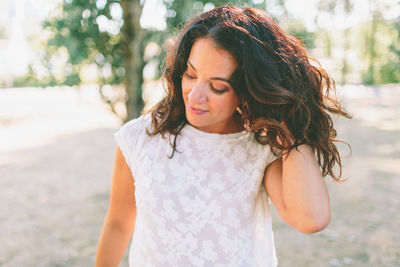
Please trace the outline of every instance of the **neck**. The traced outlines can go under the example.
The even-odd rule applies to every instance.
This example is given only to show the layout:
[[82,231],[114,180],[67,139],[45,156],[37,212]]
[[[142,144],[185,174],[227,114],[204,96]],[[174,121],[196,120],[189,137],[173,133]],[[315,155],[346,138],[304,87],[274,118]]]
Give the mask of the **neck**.
[[228,133],[231,133],[243,131],[245,129],[244,126],[244,122],[242,117],[239,113],[235,112],[233,115],[233,119],[232,126],[228,128],[231,129]]

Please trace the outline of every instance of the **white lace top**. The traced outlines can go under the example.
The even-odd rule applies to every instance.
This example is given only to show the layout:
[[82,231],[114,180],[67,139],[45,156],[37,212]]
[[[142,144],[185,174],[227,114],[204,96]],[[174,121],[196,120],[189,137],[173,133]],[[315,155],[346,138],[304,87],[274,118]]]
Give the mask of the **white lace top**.
[[267,165],[275,159],[268,146],[258,144],[251,132],[245,131],[228,134],[207,133],[197,129],[187,123],[176,140],[178,150],[171,159],[167,158],[173,152],[166,133],[165,140],[159,135],[148,137],[145,128],[151,129],[151,115],[147,114],[126,123],[115,134],[115,139],[123,154],[134,178],[137,213],[134,232],[129,254],[129,262],[131,267],[186,267],[190,266],[241,267],[273,267],[277,265],[271,221],[269,198],[262,184],[263,173]]

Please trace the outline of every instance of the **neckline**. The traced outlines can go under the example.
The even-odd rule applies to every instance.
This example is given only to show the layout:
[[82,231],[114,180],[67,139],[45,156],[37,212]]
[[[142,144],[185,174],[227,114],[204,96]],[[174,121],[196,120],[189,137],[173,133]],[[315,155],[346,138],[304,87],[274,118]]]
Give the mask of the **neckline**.
[[207,132],[200,130],[188,123],[187,122],[182,130],[186,130],[186,132],[191,133],[191,134],[201,138],[207,139],[220,140],[233,140],[243,136],[247,136],[250,132],[245,129],[239,132],[220,134],[222,133],[217,133]]

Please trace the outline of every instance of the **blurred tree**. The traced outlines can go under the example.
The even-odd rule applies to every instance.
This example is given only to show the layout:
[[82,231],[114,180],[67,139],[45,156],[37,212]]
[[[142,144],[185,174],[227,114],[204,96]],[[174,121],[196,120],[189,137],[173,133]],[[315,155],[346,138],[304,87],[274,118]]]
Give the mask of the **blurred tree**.
[[[373,84],[392,83],[399,82],[400,70],[399,68],[400,60],[398,53],[400,49],[399,33],[398,28],[399,18],[390,19],[386,17],[394,10],[400,8],[400,1],[384,2],[376,0],[369,0],[368,3],[370,16],[369,20],[358,23],[360,24],[344,27],[343,29],[336,27],[326,27],[327,21],[334,23],[335,18],[341,18],[341,24],[347,25],[348,18],[352,17],[354,11],[356,12],[354,5],[356,1],[350,0],[319,0],[317,7],[318,11],[317,15],[314,19],[317,27],[317,39],[322,42],[327,57],[334,60],[337,64],[336,70],[342,84],[349,82],[350,73],[352,76],[352,81],[357,83],[359,78],[363,84]],[[354,58],[358,53],[358,59]],[[350,56],[353,56],[350,62]]]
[[[350,33],[351,29],[350,27],[346,27],[344,31],[343,44],[343,53],[341,71],[341,83],[343,84],[347,83],[347,75],[349,71],[349,64],[347,58],[347,54],[350,47]],[[349,0],[342,0],[343,2],[343,8],[346,18],[350,17],[354,7],[353,6],[352,2]]]
[[265,1],[265,8],[268,14],[283,28],[285,32],[296,37],[297,38],[302,41],[306,48],[311,49],[315,47],[315,33],[308,31],[304,25],[301,20],[295,18],[291,15],[286,6],[286,0],[277,0],[273,1]]
[[331,58],[332,50],[332,40],[329,31],[321,27],[319,20],[321,16],[331,16],[334,14],[335,4],[336,6],[335,0],[319,0],[317,3],[317,14],[314,19],[314,22],[317,27],[317,31],[322,38],[325,45],[324,49],[327,56]]
[[119,84],[123,83],[126,91],[126,96],[125,100],[127,113],[127,118],[137,117],[143,105],[141,90],[143,62],[143,44],[145,39],[149,37],[148,31],[140,27],[140,16],[142,9],[139,0],[124,0],[120,1],[104,0],[65,0],[59,10],[43,24],[52,32],[52,37],[48,40],[46,48],[49,63],[51,63],[52,56],[61,49],[66,50],[68,60],[65,66],[65,80],[60,82],[69,85],[80,85],[81,79],[82,67],[93,64],[97,67],[100,85],[100,94],[105,102],[109,104],[112,111],[116,112],[114,106],[116,101],[108,96],[104,90],[104,84]]
[[7,33],[4,27],[0,26],[0,39],[6,39],[7,36],[8,38]]
[[388,59],[385,63],[380,70],[380,75],[382,78],[382,83],[400,83],[400,18],[398,18],[392,22],[394,32],[393,37],[393,41],[389,47],[389,55]]
[[150,37],[149,32],[140,26],[140,19],[142,11],[142,6],[138,0],[130,1],[132,0],[121,0],[121,5],[123,12],[123,22],[121,34],[121,42],[119,42],[121,49],[120,53],[123,55],[122,59],[124,70],[124,84],[127,97],[126,101],[127,119],[135,118],[139,116],[140,112],[143,107],[142,89],[143,79],[143,69],[145,65],[144,58],[144,47],[146,40]]
[[289,16],[284,20],[280,23],[280,25],[285,31],[286,32],[294,36],[300,40],[301,40],[304,45],[305,45],[307,49],[310,49],[315,48],[315,33],[307,30],[303,23],[299,20]]
[[[51,37],[47,40],[46,53],[43,58],[51,74],[54,68],[54,58],[61,54],[66,57],[62,78],[51,75],[49,83],[61,83],[69,85],[80,85],[84,74],[83,70],[89,66],[94,66],[98,74],[98,81],[100,85],[100,94],[105,102],[109,104],[112,111],[117,113],[116,106],[122,99],[116,99],[114,94],[109,93],[109,85],[116,85],[123,84],[124,90],[121,97],[125,104],[127,113],[124,119],[126,121],[139,116],[143,107],[142,88],[144,81],[143,70],[150,65],[157,70],[151,79],[157,79],[161,76],[162,68],[162,63],[166,53],[165,49],[159,49],[161,53],[154,53],[150,56],[145,54],[146,48],[152,45],[159,46],[165,43],[166,39],[177,34],[183,24],[188,19],[213,8],[224,4],[265,8],[265,2],[252,0],[245,1],[233,0],[228,1],[206,0],[160,0],[158,4],[164,4],[166,11],[166,31],[153,28],[143,28],[140,21],[145,1],[135,0],[64,0],[58,10],[49,17],[44,24],[45,28],[51,32]],[[289,32],[298,37],[308,46],[313,46],[313,36],[298,22],[291,21]],[[285,16],[290,17],[284,5],[285,0],[279,0],[278,4],[283,8]]]
[[[230,4],[242,4],[259,7],[263,3],[255,4],[251,1],[200,1],[166,0],[162,2],[166,7],[167,11],[166,23],[167,30],[163,31],[141,27],[140,20],[145,1],[133,0],[64,0],[58,11],[46,20],[44,25],[52,34],[47,43],[46,49],[47,53],[44,60],[51,72],[53,55],[63,52],[67,54],[67,62],[64,68],[65,78],[55,82],[70,85],[79,85],[82,80],[82,69],[86,66],[94,64],[98,69],[100,88],[100,94],[105,102],[109,104],[112,111],[116,113],[115,104],[119,101],[107,94],[108,87],[104,86],[108,84],[112,85],[123,84],[125,89],[125,102],[127,114],[125,121],[139,116],[143,106],[142,92],[143,76],[143,70],[147,63],[154,60],[154,57],[165,58],[165,50],[149,58],[144,58],[144,52],[147,44],[152,43],[161,44],[183,24],[188,18],[199,14],[205,10],[213,8],[217,5]],[[159,78],[161,73],[160,68],[162,60],[156,59],[158,66],[158,72],[155,78]],[[55,79],[52,77],[53,84]]]
[[[351,16],[354,8],[351,0],[320,0],[317,5],[318,14],[315,19],[315,22],[317,26],[321,36],[323,37],[325,45],[325,51],[328,57],[331,57],[332,41],[329,32],[321,28],[319,22],[319,16],[325,16],[327,15],[331,17],[335,16],[335,14],[339,12],[343,12],[345,21]],[[346,27],[343,32],[342,40],[340,44],[342,52],[340,72],[341,72],[341,83],[344,84],[347,82],[347,75],[349,71],[349,65],[347,57],[347,54],[350,47],[350,35],[351,29],[350,27]]]
[[375,0],[369,0],[368,4],[369,3],[372,14],[372,19],[370,23],[370,27],[365,37],[366,48],[366,52],[368,62],[368,66],[366,71],[363,75],[363,82],[366,84],[376,84],[375,71],[376,73],[375,66],[374,67],[376,56],[376,35],[377,27],[382,16],[380,10],[373,7],[376,6]]
[[398,16],[393,19],[385,19],[384,13],[391,9],[400,8],[400,1],[390,3],[385,5],[378,1],[374,0],[370,0],[369,4],[371,15],[371,20],[363,25],[364,41],[365,42],[363,51],[366,65],[366,67],[362,74],[363,82],[367,84],[400,83],[400,20]]

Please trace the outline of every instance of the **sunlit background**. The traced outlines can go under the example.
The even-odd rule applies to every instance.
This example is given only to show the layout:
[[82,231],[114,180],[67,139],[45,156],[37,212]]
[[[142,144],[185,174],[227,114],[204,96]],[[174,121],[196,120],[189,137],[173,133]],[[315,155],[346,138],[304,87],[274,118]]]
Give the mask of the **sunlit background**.
[[[386,69],[390,66],[382,66],[385,60],[395,60],[390,52],[391,45],[398,46],[398,19],[400,12],[399,2],[392,0],[344,0],[338,1],[306,0],[302,1],[292,0],[283,1],[279,0],[263,1],[257,0],[250,2],[266,9],[270,15],[279,20],[284,28],[291,32],[312,35],[312,44],[308,44],[310,52],[315,54],[329,71],[337,74],[335,78],[340,82],[351,83],[383,83],[398,82],[399,73],[390,78],[375,74],[375,80],[371,82],[367,78],[362,76],[368,66],[368,40],[374,37],[375,53],[379,63],[378,67]],[[44,29],[43,22],[50,18],[60,18],[62,11],[60,5],[63,0],[1,0],[0,5],[0,72],[0,86],[4,87],[21,86],[30,86],[26,76],[33,76],[30,83],[53,75],[56,83],[61,84],[65,81],[65,68],[68,68],[68,52],[60,46],[57,52],[50,53],[45,46],[54,33],[50,27]],[[149,0],[144,2],[144,6],[140,21],[142,27],[146,29],[155,29],[161,31],[172,30],[167,28],[166,18],[172,16],[174,11],[166,8],[166,4],[161,0]],[[109,6],[109,15],[97,15],[94,20],[97,24],[100,31],[115,35],[119,34],[123,23],[122,9],[117,0]],[[89,62],[82,70],[81,76],[83,83],[96,82],[97,76],[94,72],[100,71]],[[213,3],[204,4],[200,1],[192,1],[196,9],[208,10],[214,7]],[[349,65],[345,78],[340,75],[344,57]],[[108,0],[96,0],[96,7],[100,10],[105,8]],[[87,19],[93,15],[89,9],[83,9],[81,19]],[[45,66],[43,60],[47,56],[53,56],[46,63],[51,62],[51,71]],[[105,67],[102,73],[106,76],[112,72]],[[346,10],[345,3],[350,3],[350,7]],[[147,70],[147,76],[152,76],[151,71]],[[369,32],[374,26],[376,32]],[[370,25],[374,20],[376,25]],[[351,33],[346,33],[346,29]]]
[[[126,121],[138,116],[143,108],[148,109],[164,95],[161,79],[162,65],[169,38],[175,36],[183,22],[191,17],[228,1],[140,0],[139,25],[135,34],[125,30],[126,9],[119,1],[97,0],[0,0],[0,246],[0,266],[93,266],[97,242],[108,203],[108,196],[115,145],[112,134]],[[338,144],[343,155],[345,183],[339,184],[327,178],[332,208],[332,220],[330,225],[320,233],[309,235],[300,234],[282,222],[274,210],[273,219],[279,266],[400,266],[400,235],[397,229],[400,222],[400,109],[400,0],[254,0],[250,1],[229,1],[265,9],[281,26],[285,31],[301,39],[308,50],[334,78],[342,104],[354,117],[351,121],[334,117],[339,139],[349,142],[352,147],[351,157],[346,146]],[[121,266],[127,266],[126,255]],[[126,46],[127,40],[132,41],[131,46]]]

